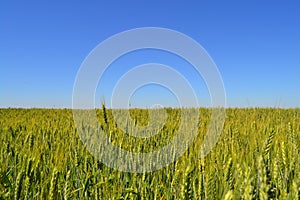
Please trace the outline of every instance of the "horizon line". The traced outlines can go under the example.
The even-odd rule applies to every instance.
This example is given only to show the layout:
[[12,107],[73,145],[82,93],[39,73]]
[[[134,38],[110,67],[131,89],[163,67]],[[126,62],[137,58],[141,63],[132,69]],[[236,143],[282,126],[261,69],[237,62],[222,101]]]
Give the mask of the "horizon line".
[[[108,109],[163,109],[167,108],[176,109],[199,109],[203,108],[208,109],[216,108],[235,109],[300,109],[300,107],[281,107],[261,106],[239,106],[241,107],[236,106],[218,107],[219,106],[213,107],[209,106],[189,107],[175,107],[167,106],[165,107],[153,108],[141,107],[119,108],[120,107],[116,108],[106,107]],[[102,107],[88,108],[81,108],[61,107],[11,107],[7,106],[9,107],[0,107],[0,109],[37,109],[56,110],[66,110],[64,109],[71,110],[87,110],[102,109]]]

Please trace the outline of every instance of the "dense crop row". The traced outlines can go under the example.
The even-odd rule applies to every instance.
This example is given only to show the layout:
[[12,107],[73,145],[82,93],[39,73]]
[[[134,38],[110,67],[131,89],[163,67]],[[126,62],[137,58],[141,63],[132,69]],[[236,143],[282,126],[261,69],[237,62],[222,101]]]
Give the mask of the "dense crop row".
[[[200,120],[198,124],[198,136],[185,154],[170,165],[157,171],[146,173],[128,173],[109,168],[100,162],[89,153],[79,137],[75,127],[71,110],[63,109],[0,109],[0,199],[300,199],[300,109],[254,109],[227,109],[225,125],[217,144],[209,155],[202,159],[198,158],[199,149],[208,128],[211,113],[210,109],[200,109]],[[166,109],[167,119],[164,125],[152,138],[135,138],[126,134],[126,130],[120,129],[114,120],[112,110],[97,110],[97,115],[103,131],[104,129],[112,143],[126,150],[136,152],[150,152],[160,148],[168,143],[176,133],[180,120],[181,109]],[[134,123],[129,124],[128,129],[133,126],[144,125],[148,123],[149,117],[147,110],[134,109],[129,112]]]

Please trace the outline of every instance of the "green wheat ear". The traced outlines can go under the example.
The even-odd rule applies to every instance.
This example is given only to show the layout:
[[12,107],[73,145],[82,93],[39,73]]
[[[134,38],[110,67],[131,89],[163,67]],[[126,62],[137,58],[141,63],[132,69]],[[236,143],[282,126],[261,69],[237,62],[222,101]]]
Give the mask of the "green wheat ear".
[[79,159],[79,155],[77,150],[75,150],[74,153],[74,159],[75,167],[78,167],[79,165],[79,161],[80,163]]
[[108,119],[107,112],[104,102],[102,105],[103,115],[104,121],[107,126],[108,124]]
[[58,187],[58,177],[59,173],[57,169],[55,168],[54,168],[51,181],[50,183],[49,198],[51,200],[53,200],[57,199]]
[[234,188],[233,172],[233,165],[232,158],[229,158],[228,162],[227,163],[227,167],[225,175],[227,184],[228,190],[233,190]]
[[266,144],[264,150],[264,157],[268,159],[273,142],[274,137],[275,133],[275,131],[276,130],[272,129],[268,136]]
[[30,197],[30,191],[31,181],[29,177],[27,176],[26,176],[24,185],[25,187],[25,191],[24,189],[25,193],[25,200],[30,199],[29,195]]
[[29,149],[32,150],[33,150],[34,144],[34,136],[32,133],[29,138]]
[[21,199],[22,181],[23,183],[24,174],[23,170],[21,171],[20,171],[17,177],[15,185],[15,192],[14,199],[17,200]]
[[71,172],[72,171],[68,170],[66,177],[64,188],[64,200],[65,200],[69,199],[70,185],[70,179],[69,181]]
[[217,198],[216,183],[216,177],[214,172],[210,172],[207,184],[207,195],[209,199],[215,199]]
[[205,199],[205,185],[204,168],[204,158],[202,158],[198,160],[198,173],[199,171],[198,180],[199,180],[198,187],[198,199]]
[[192,179],[193,174],[194,176],[194,169],[189,167],[188,166],[183,176],[182,186],[181,193],[181,198],[184,199],[193,199],[193,194],[194,196],[193,192]]

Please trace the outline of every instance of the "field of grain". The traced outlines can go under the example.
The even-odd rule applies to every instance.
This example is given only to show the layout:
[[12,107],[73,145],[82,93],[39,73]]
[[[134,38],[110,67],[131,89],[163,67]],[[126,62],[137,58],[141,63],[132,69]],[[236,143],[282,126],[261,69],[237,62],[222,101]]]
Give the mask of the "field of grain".
[[[300,199],[300,109],[251,108],[245,109],[227,109],[225,124],[218,142],[211,152],[203,159],[198,158],[199,150],[210,121],[211,109],[199,109],[200,117],[198,125],[198,135],[189,148],[180,158],[166,167],[156,171],[145,173],[134,173],[124,172],[107,167],[91,155],[81,140],[74,125],[72,110],[68,109],[0,109],[0,199],[156,199],[160,200],[167,199],[291,199]],[[130,137],[122,130],[118,128],[112,116],[112,110],[101,109],[97,110],[98,120],[113,144],[129,151],[138,152],[150,152],[160,148],[168,143],[176,133],[180,119],[181,110],[166,108],[167,120],[162,129],[154,136],[146,139]],[[147,110],[134,109],[129,112],[135,123],[130,126],[147,124],[149,116]]]

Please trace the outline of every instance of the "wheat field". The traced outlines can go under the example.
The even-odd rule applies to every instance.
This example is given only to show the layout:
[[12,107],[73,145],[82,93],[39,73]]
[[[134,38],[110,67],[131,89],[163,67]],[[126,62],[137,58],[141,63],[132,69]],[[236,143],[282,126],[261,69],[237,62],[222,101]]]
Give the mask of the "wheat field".
[[[11,109],[0,109],[0,199],[155,199],[159,200],[170,199],[300,199],[300,109],[259,108],[227,109],[225,123],[221,136],[211,152],[204,159],[198,156],[200,146],[207,131],[210,120],[211,110],[207,108],[199,109],[198,135],[183,155],[166,167],[155,171],[144,173],[135,173],[125,172],[107,167],[90,153],[80,138],[74,123],[71,109]],[[167,119],[163,126],[153,137],[145,138],[136,138],[127,135],[125,131],[119,128],[113,117],[112,110],[103,108],[96,110],[99,123],[113,144],[125,150],[136,152],[151,152],[164,146],[175,136],[180,122],[180,109],[166,108]],[[131,109],[130,116],[135,122],[128,127],[147,124],[149,120],[149,111],[144,109]]]

